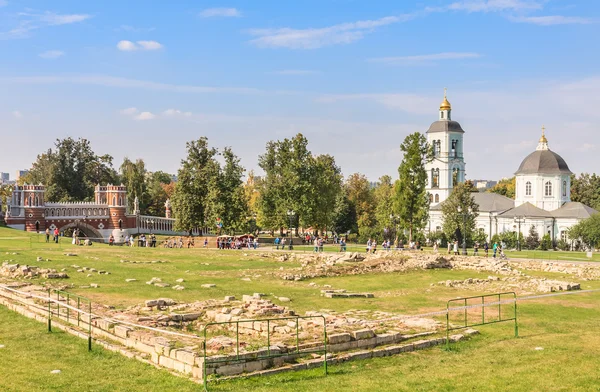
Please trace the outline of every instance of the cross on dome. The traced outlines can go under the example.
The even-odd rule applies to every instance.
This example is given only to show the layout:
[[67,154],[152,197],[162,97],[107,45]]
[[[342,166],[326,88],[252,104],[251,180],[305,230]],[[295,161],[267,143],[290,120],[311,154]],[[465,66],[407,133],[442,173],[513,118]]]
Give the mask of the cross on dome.
[[540,151],[541,150],[549,150],[548,145],[548,141],[545,135],[545,127],[543,124],[542,129],[542,135],[539,140],[536,150]]

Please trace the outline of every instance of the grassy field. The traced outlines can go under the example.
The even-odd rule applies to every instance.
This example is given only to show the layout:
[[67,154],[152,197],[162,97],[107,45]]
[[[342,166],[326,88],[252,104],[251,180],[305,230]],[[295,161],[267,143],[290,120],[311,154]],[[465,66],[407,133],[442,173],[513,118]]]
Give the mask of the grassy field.
[[[301,313],[308,310],[333,309],[339,312],[354,309],[376,310],[412,314],[444,308],[447,300],[458,296],[478,294],[472,291],[430,284],[443,280],[487,277],[488,273],[469,271],[434,270],[321,278],[299,282],[285,281],[273,274],[300,266],[293,262],[280,262],[260,256],[261,251],[223,251],[196,249],[131,248],[111,247],[97,244],[91,247],[75,247],[66,242],[57,245],[38,242],[37,236],[0,227],[0,255],[19,263],[67,270],[73,288],[69,290],[103,303],[123,308],[152,298],[167,297],[188,301],[264,292],[277,304],[277,295],[292,298],[290,307]],[[600,293],[586,293],[519,303],[520,338],[513,338],[511,323],[480,327],[482,334],[447,351],[440,347],[390,358],[352,362],[330,367],[330,376],[324,377],[320,369],[253,379],[222,382],[212,385],[211,391],[334,391],[466,391],[580,391],[599,390],[600,343],[595,328],[600,317]],[[95,348],[91,354],[86,351],[85,342],[59,332],[47,334],[44,325],[24,318],[0,307],[0,346],[0,362],[5,372],[0,381],[0,391],[157,391],[172,387],[179,391],[200,390],[200,386],[132,360]],[[312,282],[353,291],[367,291],[376,294],[372,299],[328,299],[320,296],[320,289],[308,285]],[[185,279],[183,292],[144,284],[153,276],[172,284],[179,278]],[[72,264],[110,271],[110,276],[75,272]],[[120,263],[122,259],[141,261],[163,260],[168,263],[144,264]],[[583,289],[600,289],[600,281],[581,281]],[[79,288],[90,283],[100,284],[98,289]],[[215,283],[217,287],[209,289],[200,288],[204,283]],[[559,274],[537,273],[536,275],[560,278]],[[60,369],[62,374],[50,375],[52,369]],[[38,255],[51,261],[36,262]],[[138,282],[126,283],[127,278],[136,278]],[[65,256],[70,251],[78,256]]]

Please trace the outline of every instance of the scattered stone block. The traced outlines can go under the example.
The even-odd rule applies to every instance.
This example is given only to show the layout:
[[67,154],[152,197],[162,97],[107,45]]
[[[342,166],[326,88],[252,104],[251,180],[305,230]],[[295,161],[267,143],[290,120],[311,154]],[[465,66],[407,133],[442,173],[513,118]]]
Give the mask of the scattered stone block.
[[372,330],[368,329],[364,329],[360,330],[354,331],[352,333],[354,339],[358,340],[374,338],[375,334]]
[[216,284],[204,284],[200,286],[203,288],[211,288],[216,287]]
[[235,300],[235,296],[225,296],[224,299],[225,303],[226,302],[234,301]]
[[333,334],[328,336],[328,340],[329,344],[339,344],[349,342],[352,340],[352,336],[348,333],[343,333],[339,334]]
[[129,279],[124,280],[129,283],[130,282],[136,282],[137,280],[138,279],[131,278]]

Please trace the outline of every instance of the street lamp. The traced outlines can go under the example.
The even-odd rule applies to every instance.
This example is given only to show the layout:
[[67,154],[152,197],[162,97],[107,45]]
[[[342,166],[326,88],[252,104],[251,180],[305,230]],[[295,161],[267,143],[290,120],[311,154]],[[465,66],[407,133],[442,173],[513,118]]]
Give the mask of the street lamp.
[[295,211],[291,210],[287,210],[287,215],[289,219],[289,227],[288,231],[289,241],[289,249],[292,250],[293,248],[292,238],[291,233],[292,225],[292,221],[295,215]]
[[459,215],[461,216],[463,221],[462,240],[462,255],[467,255],[466,244],[466,223],[467,217],[469,217],[471,212],[471,208],[469,206],[468,208],[463,210],[462,206],[458,206],[457,210]]
[[520,251],[521,251],[521,245],[520,241],[521,231],[521,223],[525,223],[525,218],[522,216],[517,216],[515,217],[514,218],[514,222],[518,224],[517,243],[517,250]]
[[154,220],[146,220],[147,226],[149,228],[150,232],[151,235],[152,233],[153,226],[154,224]]

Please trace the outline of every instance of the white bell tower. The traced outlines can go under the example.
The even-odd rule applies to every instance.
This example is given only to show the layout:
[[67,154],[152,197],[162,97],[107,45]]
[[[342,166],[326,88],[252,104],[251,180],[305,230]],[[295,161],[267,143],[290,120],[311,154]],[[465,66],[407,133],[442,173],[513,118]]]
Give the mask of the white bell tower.
[[455,185],[465,181],[465,165],[463,151],[463,138],[464,132],[459,123],[451,119],[451,105],[447,98],[445,88],[444,98],[439,108],[439,118],[437,122],[432,123],[426,134],[429,145],[433,147],[434,153],[434,159],[426,165],[428,177],[427,191],[432,205],[440,203],[447,199]]

